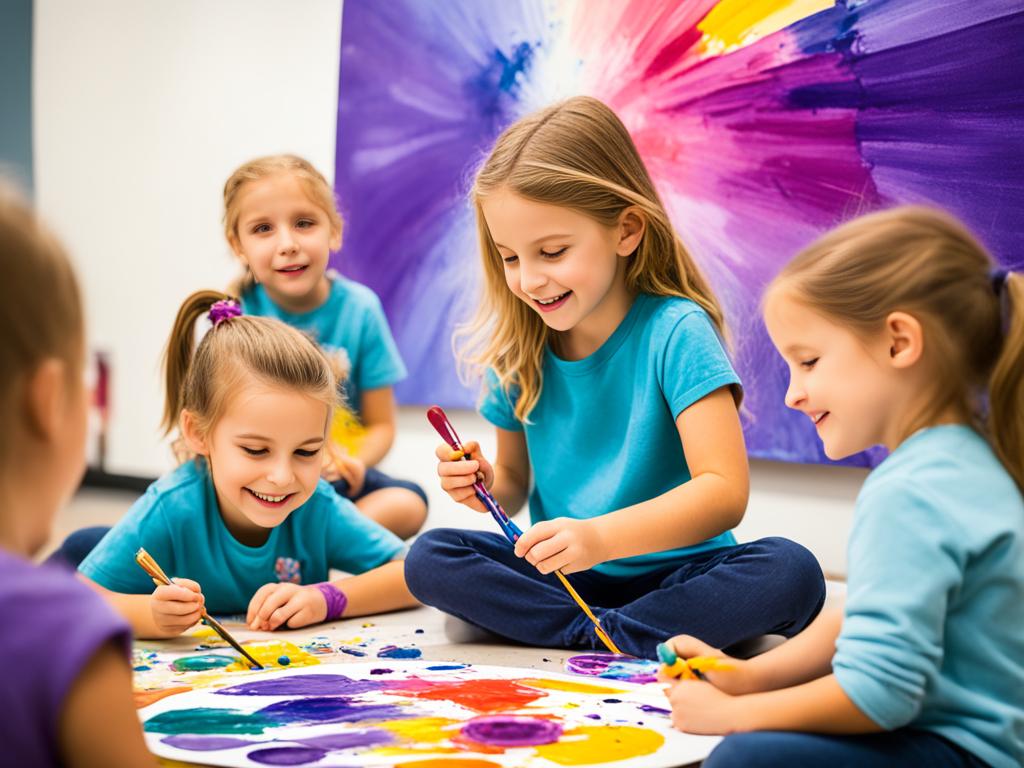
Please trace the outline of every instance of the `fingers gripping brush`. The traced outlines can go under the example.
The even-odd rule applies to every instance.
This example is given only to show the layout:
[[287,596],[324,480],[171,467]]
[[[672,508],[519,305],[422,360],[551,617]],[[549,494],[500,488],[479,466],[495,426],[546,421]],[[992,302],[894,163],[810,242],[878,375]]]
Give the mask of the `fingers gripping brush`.
[[[472,485],[476,497],[495,520],[506,537],[514,545],[523,533],[508,516],[494,497],[486,488],[480,480]],[[458,455],[452,459],[470,460],[458,436],[442,408],[436,405],[428,408],[427,417],[431,424],[442,438]],[[594,625],[596,634],[610,652],[622,655],[622,651],[617,647],[602,627],[597,617],[572,586],[560,569],[553,572],[573,599]]]

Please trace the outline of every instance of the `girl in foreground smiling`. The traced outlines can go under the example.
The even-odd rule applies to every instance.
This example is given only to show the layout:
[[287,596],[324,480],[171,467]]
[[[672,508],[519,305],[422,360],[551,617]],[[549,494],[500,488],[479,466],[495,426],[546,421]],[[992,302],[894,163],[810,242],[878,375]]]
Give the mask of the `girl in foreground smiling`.
[[[731,671],[707,672],[708,682],[680,681],[669,690],[676,726],[698,733],[758,732],[729,735],[704,764],[707,768],[781,766],[1019,766],[1024,764],[1024,371],[1024,279],[1000,269],[958,221],[925,208],[902,208],[867,216],[844,225],[799,254],[768,287],[763,305],[767,328],[791,372],[786,404],[809,415],[830,458],[838,459],[881,443],[892,452],[869,476],[857,500],[848,553],[849,577],[846,609],[826,610],[803,633],[768,653],[747,661],[730,660]],[[722,655],[690,636],[671,641],[679,657]]]
[[811,553],[794,542],[773,537],[738,545],[731,531],[745,513],[748,494],[748,466],[738,412],[741,388],[722,344],[723,311],[676,233],[628,132],[613,111],[596,99],[578,96],[524,118],[503,132],[476,178],[474,190],[485,290],[463,359],[487,371],[482,414],[497,428],[497,453],[493,466],[474,443],[466,444],[471,461],[453,461],[449,446],[438,447],[440,484],[454,500],[483,511],[471,487],[479,477],[506,510],[514,514],[528,498],[533,525],[513,547],[497,533],[444,529],[426,531],[412,547],[407,562],[408,585],[418,598],[476,626],[521,642],[550,647],[603,647],[590,622],[551,572],[562,569],[623,652],[653,659],[658,641],[675,632],[703,633],[724,646],[767,633],[796,634],[815,616],[824,598],[823,576]]
[[[319,477],[326,434],[337,399],[337,382],[323,353],[309,338],[278,320],[242,315],[238,304],[220,294],[203,290],[186,299],[179,312],[167,350],[165,430],[180,429],[182,444],[191,458],[155,483],[82,563],[79,571],[99,588],[128,619],[138,637],[165,637],[178,634],[197,622],[203,607],[213,614],[244,614],[251,629],[274,630],[415,605],[404,583],[401,540],[363,515]],[[156,588],[134,561],[134,552],[143,546],[168,573],[189,576]],[[205,314],[213,324],[194,351],[194,325]],[[327,581],[330,567],[357,575],[334,582]]]

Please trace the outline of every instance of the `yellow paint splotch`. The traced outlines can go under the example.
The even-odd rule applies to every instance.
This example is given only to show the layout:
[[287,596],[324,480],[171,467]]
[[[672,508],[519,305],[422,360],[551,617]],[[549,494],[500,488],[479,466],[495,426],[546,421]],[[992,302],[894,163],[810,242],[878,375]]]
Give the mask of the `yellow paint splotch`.
[[[268,641],[242,645],[244,649],[266,668],[285,668],[320,664],[320,660],[292,643],[284,641]],[[244,659],[240,659],[234,663],[224,668],[224,671],[232,672],[237,671],[247,671],[251,668]],[[281,657],[289,658],[289,663],[285,665],[278,663]]]
[[559,765],[572,766],[613,762],[654,753],[664,744],[664,737],[652,730],[630,726],[606,726],[580,726],[564,733],[558,742],[535,747],[538,755]]
[[621,694],[625,693],[624,689],[576,682],[551,679],[521,679],[519,683],[535,688],[568,692],[600,695]]
[[471,759],[445,758],[421,760],[407,762],[403,762],[401,765],[408,768],[503,768],[498,764],[487,760]]

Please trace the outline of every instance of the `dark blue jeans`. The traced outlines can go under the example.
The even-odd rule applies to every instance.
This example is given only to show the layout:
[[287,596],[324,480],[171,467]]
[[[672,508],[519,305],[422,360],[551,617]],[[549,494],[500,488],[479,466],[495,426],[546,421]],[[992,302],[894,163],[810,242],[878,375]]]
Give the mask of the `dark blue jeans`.
[[424,490],[416,482],[394,478],[372,467],[367,467],[363,485],[359,493],[355,496],[350,496],[348,480],[341,479],[331,484],[338,494],[352,501],[356,501],[371,493],[381,489],[395,487],[407,489],[416,494],[423,500],[424,504],[428,504],[428,499]]
[[737,734],[726,737],[703,763],[703,768],[844,768],[906,768],[914,765],[932,768],[986,768],[986,763],[939,735],[918,729],[903,728],[892,732],[851,736],[766,731]]
[[52,565],[57,565],[76,570],[80,564],[111,528],[107,526],[97,526],[80,529],[69,535],[58,549],[47,558],[46,563]]
[[[767,634],[791,636],[802,630],[819,613],[825,598],[824,578],[816,560],[806,548],[786,539],[773,537],[695,555],[677,566],[632,579],[617,578],[590,571],[575,573],[567,578],[598,615],[602,625],[623,652],[639,657],[656,658],[655,645],[677,634],[691,634],[720,649]],[[420,601],[507,638],[523,643],[547,647],[604,649],[591,624],[553,574],[543,576],[526,560],[516,557],[509,542],[497,533],[438,528],[423,533],[412,546],[404,563],[407,586]]]

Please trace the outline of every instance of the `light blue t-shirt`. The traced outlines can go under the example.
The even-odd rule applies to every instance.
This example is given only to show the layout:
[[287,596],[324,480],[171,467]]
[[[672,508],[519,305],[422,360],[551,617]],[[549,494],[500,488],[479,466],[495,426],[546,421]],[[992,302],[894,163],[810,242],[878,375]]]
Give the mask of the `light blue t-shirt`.
[[264,584],[282,581],[310,584],[327,580],[330,567],[357,575],[390,561],[403,552],[405,546],[394,534],[359,513],[351,502],[338,494],[321,478],[311,498],[271,531],[267,542],[255,548],[238,542],[226,528],[221,516],[212,479],[203,460],[189,461],[155,482],[78,567],[83,574],[109,590],[130,594],[152,593],[154,583],[133,559],[137,548],[144,547],[169,576],[189,578],[201,584],[209,612],[220,614],[245,613],[252,595]]
[[996,768],[1024,766],[1024,498],[985,440],[967,426],[949,425],[925,429],[911,436],[870,474],[857,500],[849,547],[849,581],[844,620],[832,666],[839,684],[861,711],[886,730],[910,725],[940,734]]
[[322,305],[307,313],[290,313],[274,303],[261,284],[256,284],[240,298],[245,314],[273,317],[310,334],[327,353],[338,357],[343,370],[348,370],[347,380],[343,383],[346,400],[354,413],[361,416],[360,396],[364,391],[393,385],[406,376],[406,370],[390,330],[380,301],[370,288],[329,271],[330,293]]
[[[739,383],[709,316],[697,304],[687,299],[639,294],[620,325],[598,350],[580,361],[565,361],[546,349],[542,367],[542,394],[524,425],[514,416],[515,389],[509,398],[498,386],[495,374],[489,371],[480,413],[499,429],[524,430],[534,482],[528,502],[533,523],[560,517],[591,518],[657,497],[691,479],[675,421],[679,413],[717,389]],[[675,565],[689,555],[737,543],[729,531],[696,545],[615,560],[594,566],[596,571],[626,578]]]

